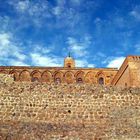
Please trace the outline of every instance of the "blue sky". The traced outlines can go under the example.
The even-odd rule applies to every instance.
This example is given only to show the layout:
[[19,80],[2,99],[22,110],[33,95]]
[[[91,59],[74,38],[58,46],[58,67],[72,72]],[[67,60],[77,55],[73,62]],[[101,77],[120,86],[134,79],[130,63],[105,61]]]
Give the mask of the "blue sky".
[[0,0],[0,65],[11,66],[9,65],[26,66],[30,65],[33,66],[63,66],[63,61],[66,56],[67,57],[69,50],[76,61],[76,66],[81,67],[120,67],[126,55],[140,55],[140,0],[68,0]]

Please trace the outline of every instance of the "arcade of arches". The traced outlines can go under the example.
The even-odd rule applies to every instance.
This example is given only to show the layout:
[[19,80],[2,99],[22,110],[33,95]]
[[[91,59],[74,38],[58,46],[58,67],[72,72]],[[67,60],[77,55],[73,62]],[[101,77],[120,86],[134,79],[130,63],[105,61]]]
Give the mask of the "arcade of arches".
[[[59,68],[59,70],[52,69],[54,68],[48,69],[46,68],[45,70],[40,68],[28,67],[26,69],[21,67],[16,68],[16,70],[13,66],[11,71],[8,66],[4,71],[0,71],[0,73],[10,74],[13,75],[15,81],[20,82],[36,82],[57,83],[69,83],[67,84],[76,83],[87,83],[100,84],[104,84],[109,85],[112,79],[112,76],[114,76],[116,72],[115,70],[101,70],[83,69],[72,69],[74,70]],[[100,74],[97,73],[101,72],[100,73]]]
[[[139,86],[140,84],[140,79],[137,77],[140,77],[139,71],[140,65],[140,56],[129,56],[127,57],[119,70],[115,68],[79,68],[75,67],[75,60],[71,57],[69,56],[64,59],[64,67],[39,67],[11,66],[0,66],[0,73],[9,74],[13,76],[14,81],[19,82],[36,82],[55,83],[65,83],[69,84],[76,83],[87,83],[105,85],[113,85],[132,86]],[[134,69],[133,71],[133,66],[135,66]],[[137,67],[138,69],[135,68]]]
[[14,67],[2,67],[2,69],[0,69],[0,73],[4,73],[11,74],[16,82],[38,82],[55,83],[66,83],[70,84],[75,83],[86,83],[101,84],[110,85],[112,78],[116,74],[117,70],[115,69],[103,69],[85,68],[75,68],[75,60],[71,57],[69,56],[64,59],[64,67],[53,68],[37,67],[24,67],[18,66]]

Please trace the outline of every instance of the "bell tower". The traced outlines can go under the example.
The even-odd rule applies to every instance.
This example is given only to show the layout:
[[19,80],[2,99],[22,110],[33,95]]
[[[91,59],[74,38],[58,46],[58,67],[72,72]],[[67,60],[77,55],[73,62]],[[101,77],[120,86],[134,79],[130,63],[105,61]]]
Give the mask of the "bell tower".
[[67,68],[74,68],[75,66],[75,60],[71,57],[70,52],[69,53],[68,58],[67,56],[64,60],[64,67]]

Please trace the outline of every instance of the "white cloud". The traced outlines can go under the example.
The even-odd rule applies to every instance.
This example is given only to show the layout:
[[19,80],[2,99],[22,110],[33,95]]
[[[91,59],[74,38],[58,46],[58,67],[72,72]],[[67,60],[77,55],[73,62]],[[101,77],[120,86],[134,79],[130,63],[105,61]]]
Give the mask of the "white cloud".
[[88,51],[87,50],[91,42],[90,43],[90,39],[87,35],[84,39],[84,40],[78,42],[75,38],[71,37],[68,37],[67,42],[69,46],[68,50],[69,48],[69,52],[70,51],[77,57],[82,57],[88,55]]
[[[89,46],[91,43],[91,37],[89,36],[85,36],[79,40],[76,39],[72,37],[68,37],[67,39],[68,49],[76,59],[76,67],[95,67],[95,66],[94,64],[90,64],[86,59],[88,55],[89,57]],[[82,58],[84,57],[85,59]]]
[[120,68],[120,67],[124,61],[125,59],[125,57],[117,57],[113,59],[108,63],[107,67],[110,68]]
[[44,16],[46,14],[47,16],[47,13],[43,13],[47,10],[47,11],[49,10],[48,7],[48,1],[41,1],[37,2],[28,0],[20,1],[12,0],[14,1],[10,1],[9,4],[13,6],[19,13],[26,14],[32,16]]
[[[14,41],[14,40],[12,36],[14,36],[10,33],[9,33],[3,32],[5,33],[0,33],[0,59],[2,64],[2,61],[6,61],[6,63],[11,65],[13,61],[12,58],[13,60],[14,57],[15,61],[19,61],[22,62],[26,59],[26,55],[24,54],[23,53],[22,48],[21,50],[21,46],[17,46],[20,44],[18,42],[18,45],[16,41]],[[11,57],[12,59],[10,59]]]
[[23,61],[9,59],[9,64],[12,66],[30,66],[26,64],[27,63],[21,62]]
[[95,66],[95,64],[88,64],[87,67],[92,68],[96,67]]
[[62,12],[63,9],[61,7],[57,6],[53,8],[52,11],[54,15],[59,16]]
[[21,1],[17,0],[14,0],[7,2],[14,7],[13,8],[16,10],[18,17],[18,23],[20,27],[28,26],[33,25],[37,27],[42,27],[42,24],[48,24],[45,21],[46,18],[52,17],[51,9],[52,7],[47,0],[39,1],[38,2],[36,1],[27,0]]
[[63,59],[59,58],[55,56],[48,56],[42,55],[39,53],[32,53],[31,56],[32,61],[33,65],[43,66],[58,67],[62,66]]
[[50,53],[53,48],[52,46],[52,48],[48,47],[43,46],[45,45],[39,44],[31,44],[31,45],[33,48],[33,53],[38,53],[39,52],[41,54],[46,54]]
[[21,12],[26,12],[24,11],[28,10],[29,6],[29,1],[27,0],[23,1],[19,1],[17,4],[16,2],[16,9]]
[[[78,1],[80,0],[70,0],[73,2],[71,3],[70,3],[65,0],[56,0],[56,6],[55,6],[50,2],[47,0],[40,1],[42,0],[36,1],[27,0],[21,1],[17,0],[13,0],[7,3],[11,4],[16,11],[18,16],[18,22],[20,26],[24,27],[25,25],[28,26],[33,25],[39,28],[40,28],[44,26],[48,26],[50,28],[55,28],[70,27],[72,28],[79,22],[80,18],[80,13],[76,10],[73,7],[72,3],[78,4],[79,3]],[[50,18],[56,18],[56,20],[54,24],[52,25]],[[68,3],[71,5],[70,8],[69,8],[64,4]],[[24,25],[21,24],[24,22]]]
[[14,53],[13,51],[13,56],[14,56],[20,60],[20,61],[24,61],[26,59],[26,55],[21,53],[22,52],[19,52],[17,48],[14,49],[16,49]]
[[88,61],[86,60],[80,59],[78,59],[74,62],[76,63],[76,67],[95,67],[95,65],[93,64],[88,63]]
[[5,46],[9,45],[10,41],[9,40],[10,37],[9,34],[3,33],[1,34],[0,35],[0,44],[1,46]]

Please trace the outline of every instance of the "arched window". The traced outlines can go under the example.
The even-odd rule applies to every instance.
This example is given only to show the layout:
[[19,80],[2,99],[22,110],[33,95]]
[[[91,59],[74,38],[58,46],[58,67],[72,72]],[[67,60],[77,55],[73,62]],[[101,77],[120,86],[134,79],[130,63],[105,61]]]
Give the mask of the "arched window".
[[100,77],[98,82],[100,85],[104,85],[104,78]]
[[78,78],[77,81],[77,83],[83,83],[83,82],[82,78]]
[[71,68],[71,63],[68,63],[67,66],[69,68]]
[[31,81],[34,82],[39,82],[39,79],[36,77],[32,77]]
[[56,78],[55,81],[56,85],[57,84],[61,83],[61,79],[60,78]]

